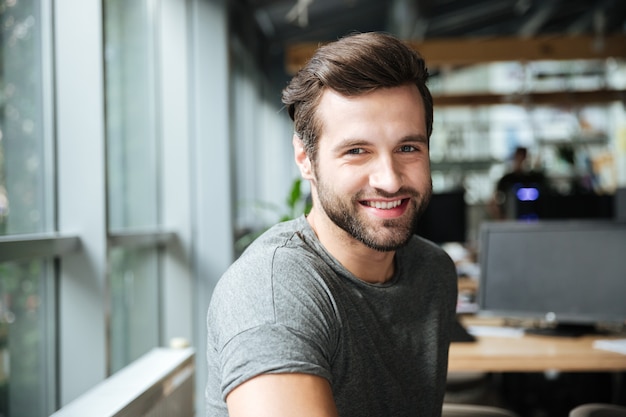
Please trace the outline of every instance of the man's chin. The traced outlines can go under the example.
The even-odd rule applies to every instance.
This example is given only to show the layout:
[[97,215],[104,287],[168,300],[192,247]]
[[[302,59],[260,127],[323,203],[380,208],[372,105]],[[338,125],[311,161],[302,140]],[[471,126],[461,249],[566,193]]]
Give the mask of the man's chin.
[[[408,243],[413,233],[407,232],[406,228],[404,228],[395,232],[387,230],[372,236],[368,239],[360,239],[362,243],[372,249],[383,252],[387,252],[394,251],[403,247]],[[399,239],[399,236],[404,236],[404,239]]]
[[397,243],[388,243],[372,242],[366,243],[368,242],[362,242],[369,248],[375,250],[379,252],[394,252],[401,248],[405,246],[407,242]]

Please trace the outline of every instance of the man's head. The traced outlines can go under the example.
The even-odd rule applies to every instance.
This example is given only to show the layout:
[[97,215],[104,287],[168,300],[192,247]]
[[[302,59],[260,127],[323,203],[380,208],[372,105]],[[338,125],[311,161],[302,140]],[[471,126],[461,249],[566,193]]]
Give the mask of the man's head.
[[321,222],[325,224],[328,235],[342,236],[347,244],[357,241],[372,249],[384,252],[393,251],[406,243],[414,233],[417,221],[428,203],[432,189],[429,155],[429,138],[432,127],[432,99],[425,84],[427,73],[423,60],[403,43],[388,35],[369,33],[349,37],[321,48],[285,90],[283,97],[295,122],[294,146],[295,158],[303,178],[310,181],[313,204],[308,220],[317,223],[319,236]]
[[427,132],[429,138],[432,131],[433,115],[433,105],[431,93],[426,85],[428,74],[424,61],[419,54],[404,43],[391,35],[373,32],[350,35],[330,44],[321,46],[305,66],[300,70],[283,91],[282,99],[294,123],[295,132],[303,142],[307,153],[313,162],[316,160],[317,144],[322,128],[317,112],[318,104],[324,90],[331,89],[345,96],[357,96],[381,88],[395,87],[407,84],[416,84],[424,103]]

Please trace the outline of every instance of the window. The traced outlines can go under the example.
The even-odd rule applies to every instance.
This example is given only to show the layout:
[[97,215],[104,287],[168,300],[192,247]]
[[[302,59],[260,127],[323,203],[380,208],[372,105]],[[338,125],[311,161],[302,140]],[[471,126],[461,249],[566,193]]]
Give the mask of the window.
[[10,2],[0,2],[0,89],[0,235],[44,232],[53,230],[52,217],[52,190],[50,170],[51,153],[49,143],[45,142],[45,130],[43,114],[43,78],[41,17],[37,0],[21,0]]
[[104,2],[105,22],[106,113],[108,185],[108,222],[110,231],[153,228],[158,225],[158,186],[156,109],[154,39],[153,33],[155,29],[152,19],[153,0],[133,1],[108,0]]
[[159,345],[159,287],[157,278],[159,274],[159,254],[157,248],[145,248],[131,249],[123,247],[111,249],[109,257],[111,273],[110,277],[111,299],[111,371],[116,372],[154,347]]
[[159,262],[161,251],[156,241],[159,227],[159,142],[156,112],[157,104],[155,42],[156,28],[154,18],[157,1],[132,1],[108,0],[104,2],[105,24],[106,129],[108,182],[108,235],[131,237],[140,232],[146,238],[140,247],[130,247],[125,239],[110,239],[109,259],[110,321],[110,372],[118,371],[160,343],[159,284],[161,277]]
[[[50,110],[45,103],[49,87],[44,80],[48,75],[44,73],[49,66],[44,60],[45,15],[37,0],[0,1],[0,237],[6,242],[24,235],[40,234],[54,231],[52,156],[51,126],[46,122],[45,112]],[[54,313],[55,307],[53,263],[45,250],[40,251],[41,258],[9,261],[9,257],[24,258],[24,246],[16,243],[10,251],[3,246],[0,250],[3,256],[0,260],[0,416],[48,415],[54,394]],[[39,247],[34,243],[27,249],[36,252]]]
[[0,264],[0,416],[37,416],[46,414],[46,402],[54,394],[48,390],[53,386],[50,372],[51,366],[49,346],[53,345],[53,330],[54,322],[52,313],[53,291],[49,284],[53,282],[49,262],[37,260],[21,262],[9,262]]
[[[213,8],[207,1],[118,0],[66,2],[35,0],[0,0],[0,417],[48,416],[151,348],[165,345],[173,338],[184,337],[202,350],[204,327],[198,317],[205,313],[212,285],[231,259],[230,190],[223,178],[230,174],[228,147],[226,7]],[[198,381],[203,379],[202,355],[198,356]],[[193,271],[201,268],[201,280]],[[198,402],[203,388],[198,384]]]

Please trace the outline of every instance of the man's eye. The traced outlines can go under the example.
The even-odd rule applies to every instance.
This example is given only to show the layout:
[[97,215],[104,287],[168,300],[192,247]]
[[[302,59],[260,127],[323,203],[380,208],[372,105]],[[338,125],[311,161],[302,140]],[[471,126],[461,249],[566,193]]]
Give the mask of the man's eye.
[[347,154],[350,154],[355,155],[364,153],[364,150],[361,148],[355,148],[353,149],[349,149],[347,152]]
[[400,148],[400,152],[413,152],[417,150],[418,149],[414,146],[410,145],[404,145]]

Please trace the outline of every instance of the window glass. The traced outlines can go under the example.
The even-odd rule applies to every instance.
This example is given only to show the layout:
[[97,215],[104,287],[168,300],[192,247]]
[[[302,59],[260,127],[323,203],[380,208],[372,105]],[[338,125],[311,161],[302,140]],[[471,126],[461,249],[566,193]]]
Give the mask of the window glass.
[[[108,182],[108,223],[110,233],[155,229],[158,225],[159,186],[158,143],[156,109],[156,89],[154,41],[155,31],[153,16],[156,0],[129,1],[121,0],[104,0],[105,24],[106,127]],[[159,344],[159,254],[156,246],[145,249],[117,247],[111,248],[109,258],[110,310],[110,331],[111,373],[119,370]]]
[[45,152],[43,117],[42,45],[41,20],[39,2],[35,0],[16,0],[8,1],[0,0],[0,235],[30,233],[51,231],[54,226],[50,220],[52,204],[50,197],[52,176],[45,174],[50,165],[45,162],[51,155]]
[[51,328],[53,321],[51,317],[53,297],[47,289],[47,263],[43,261],[31,261],[19,263],[0,263],[0,415],[4,417],[19,416],[41,416],[48,415],[53,393],[48,391],[53,387],[52,368],[52,340],[48,340],[53,332]]
[[155,62],[153,48],[152,1],[105,0],[104,4],[105,16],[105,56],[108,189],[108,218],[110,231],[137,229],[156,226],[158,222],[157,209],[158,203],[157,144],[155,108]]
[[135,360],[159,344],[159,315],[158,302],[159,298],[158,255],[158,249],[138,249],[116,248],[111,250],[109,264],[111,269],[110,278],[111,320],[111,372],[115,372]]

